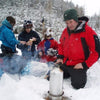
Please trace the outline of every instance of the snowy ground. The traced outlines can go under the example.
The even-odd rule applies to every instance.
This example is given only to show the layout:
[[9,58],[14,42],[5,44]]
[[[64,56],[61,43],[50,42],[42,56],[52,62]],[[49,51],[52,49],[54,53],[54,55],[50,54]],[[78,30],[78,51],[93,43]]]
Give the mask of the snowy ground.
[[[36,77],[32,75],[28,75],[24,76],[21,77],[21,79],[20,81],[17,75],[10,75],[5,73],[1,78],[0,83],[0,100],[44,100],[43,98],[46,93],[48,92],[49,88],[49,81],[46,80],[42,77]],[[70,83],[70,79],[64,80],[63,88],[64,92],[64,95],[68,97],[72,100],[100,100],[100,65],[99,63],[100,61],[97,62],[89,69],[87,73],[88,75],[88,80],[86,85],[85,88],[77,90],[73,89]],[[36,63],[39,65],[36,67],[41,67],[41,63]],[[45,63],[44,66],[46,67]],[[43,67],[43,62],[42,65]]]
[[[44,100],[43,98],[45,94],[49,91],[49,80],[48,82],[45,78],[44,80],[44,75],[43,75],[40,77],[36,77],[37,75],[38,74],[34,73],[30,75],[21,76],[21,77],[20,81],[18,75],[11,75],[6,73],[5,72],[1,78],[0,83],[0,100]],[[68,79],[64,80],[63,86],[64,96],[66,96],[72,100],[100,100],[100,60],[98,60],[87,72],[88,77],[86,86],[85,87],[85,88],[77,90],[73,89],[73,87],[71,85],[70,79]],[[48,69],[47,65],[43,63],[35,62],[34,61],[30,64],[33,66],[33,72],[35,72],[39,73],[40,70],[44,72],[44,71],[48,70]],[[18,51],[21,56],[21,53],[18,49]]]

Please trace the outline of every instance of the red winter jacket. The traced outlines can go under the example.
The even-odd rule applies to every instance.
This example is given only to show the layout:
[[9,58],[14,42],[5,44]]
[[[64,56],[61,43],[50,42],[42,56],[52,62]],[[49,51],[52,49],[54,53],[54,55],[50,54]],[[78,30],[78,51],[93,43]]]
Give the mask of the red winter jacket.
[[[42,62],[46,62],[55,61],[57,57],[55,56],[50,56],[46,54],[46,51],[50,48],[54,48],[52,49],[58,50],[58,45],[57,41],[56,41],[52,38],[50,39],[45,39],[38,44],[37,49],[38,50],[43,52],[43,55],[40,60]],[[47,46],[46,44],[47,42]]]
[[88,69],[91,65],[92,67],[92,64],[96,62],[98,58],[98,53],[96,52],[95,41],[94,36],[96,35],[97,37],[97,35],[87,24],[88,18],[84,17],[80,18],[79,19],[79,24],[76,30],[70,33],[69,29],[67,28],[65,28],[61,36],[60,41],[59,49],[58,51],[59,55],[63,55],[64,57],[64,63],[66,63],[66,65],[74,66],[79,63],[82,63],[83,67],[88,67]]

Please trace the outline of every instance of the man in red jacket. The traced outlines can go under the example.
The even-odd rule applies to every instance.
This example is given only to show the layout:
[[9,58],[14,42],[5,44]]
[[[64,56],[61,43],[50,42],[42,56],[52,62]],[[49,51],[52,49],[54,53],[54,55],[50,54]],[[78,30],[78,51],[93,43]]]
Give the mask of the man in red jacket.
[[63,70],[64,74],[64,78],[68,78],[70,75],[71,79],[71,83],[73,87],[77,89],[82,88],[85,86],[87,79],[87,74],[86,76],[87,69],[93,65],[98,59],[98,52],[96,51],[96,47],[95,42],[96,42],[95,38],[97,37],[97,34],[87,25],[88,19],[86,16],[78,18],[78,15],[76,10],[74,9],[69,9],[64,12],[64,20],[67,26],[63,31],[61,36],[60,41],[58,52],[58,58],[56,63],[63,63],[60,69]]

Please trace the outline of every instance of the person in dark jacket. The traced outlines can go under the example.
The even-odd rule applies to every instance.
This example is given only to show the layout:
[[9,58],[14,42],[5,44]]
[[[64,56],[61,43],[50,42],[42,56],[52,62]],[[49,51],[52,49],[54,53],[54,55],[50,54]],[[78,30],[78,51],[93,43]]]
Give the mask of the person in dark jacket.
[[25,42],[24,46],[23,44],[19,44],[18,47],[20,50],[21,48],[22,54],[25,58],[30,59],[33,55],[34,57],[35,50],[36,52],[35,45],[36,45],[41,41],[39,36],[38,33],[32,30],[33,25],[31,21],[29,20],[25,21],[24,22],[23,28],[24,28],[22,32],[22,33],[19,34],[18,39],[18,40],[25,41]]
[[58,52],[58,58],[56,63],[63,63],[60,67],[61,71],[62,69],[64,73],[64,78],[72,77],[71,78],[71,82],[72,86],[76,89],[79,89],[84,87],[87,81],[87,73],[86,75],[87,70],[90,67],[97,61],[99,56],[97,50],[96,51],[95,37],[97,37],[97,35],[93,29],[87,25],[88,19],[88,18],[84,16],[79,18],[78,17],[77,11],[74,9],[69,9],[64,12],[64,20],[67,26],[62,33],[60,40],[60,42]]

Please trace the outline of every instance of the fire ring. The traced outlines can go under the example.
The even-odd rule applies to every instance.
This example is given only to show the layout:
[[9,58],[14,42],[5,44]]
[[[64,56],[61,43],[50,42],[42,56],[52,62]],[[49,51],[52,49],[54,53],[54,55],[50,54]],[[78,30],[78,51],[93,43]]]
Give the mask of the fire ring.
[[51,96],[55,97],[59,97],[63,95],[64,94],[64,90],[63,93],[60,95],[55,95],[51,94],[48,90],[48,94]]

